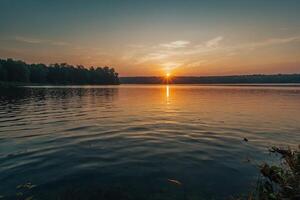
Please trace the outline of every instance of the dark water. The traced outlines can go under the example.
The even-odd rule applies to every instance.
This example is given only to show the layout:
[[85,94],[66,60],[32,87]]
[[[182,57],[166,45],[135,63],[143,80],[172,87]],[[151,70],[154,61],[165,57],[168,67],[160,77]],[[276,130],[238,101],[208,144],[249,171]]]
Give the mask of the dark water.
[[[33,194],[36,199],[208,199],[225,199],[230,196],[250,191],[257,180],[257,169],[255,164],[267,160],[276,162],[277,158],[269,155],[266,149],[273,145],[296,147],[300,142],[300,87],[291,87],[269,86],[265,87],[237,86],[164,86],[125,85],[112,87],[50,87],[1,90],[0,101],[0,195],[13,200],[18,190],[17,185],[29,182],[37,186],[24,192],[24,196]],[[183,185],[176,185],[167,179],[179,180]],[[242,141],[245,137],[249,139],[248,143]],[[246,159],[251,159],[253,163],[246,163]]]

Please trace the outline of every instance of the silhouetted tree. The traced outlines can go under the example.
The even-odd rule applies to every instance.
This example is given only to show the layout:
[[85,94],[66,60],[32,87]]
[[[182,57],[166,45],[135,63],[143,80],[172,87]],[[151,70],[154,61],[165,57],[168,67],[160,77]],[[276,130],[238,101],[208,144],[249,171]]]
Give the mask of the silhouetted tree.
[[[185,77],[172,77],[170,81],[174,84],[232,84],[241,83],[245,84],[254,83],[262,83],[260,84],[267,83],[300,83],[300,74],[283,74],[285,75],[280,74],[272,75],[262,75],[247,75],[225,76],[219,76]],[[121,83],[132,84],[159,84],[166,83],[165,78],[161,77],[123,77],[119,79]]]
[[29,66],[30,72],[30,82],[35,83],[46,83],[47,81],[47,76],[48,70],[46,65],[42,64],[33,64]]
[[3,67],[6,72],[6,79],[7,81],[18,82],[29,82],[30,72],[27,65],[24,62],[20,61],[15,61],[11,59],[7,59],[5,62],[5,60],[1,60],[1,63]]
[[7,81],[7,74],[6,70],[2,65],[0,62],[0,81]]
[[118,75],[113,68],[105,67],[104,68],[98,67],[92,67],[88,69],[81,65],[75,67],[66,63],[57,64],[52,64],[48,66],[43,64],[27,64],[21,61],[15,61],[11,59],[3,60],[0,59],[0,80],[3,81],[28,82],[35,83],[39,83],[46,84],[44,83],[57,84],[119,84],[119,80]]

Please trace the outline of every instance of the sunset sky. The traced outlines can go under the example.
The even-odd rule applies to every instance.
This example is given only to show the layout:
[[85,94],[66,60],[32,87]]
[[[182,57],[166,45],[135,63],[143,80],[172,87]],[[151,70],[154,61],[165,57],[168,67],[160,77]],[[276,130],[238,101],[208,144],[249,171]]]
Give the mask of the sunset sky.
[[269,74],[278,73],[300,73],[300,0],[211,0],[207,1],[195,0],[77,0],[0,0],[0,58],[9,58],[20,59],[30,63],[57,63],[65,62],[76,65],[81,64],[87,66],[112,66],[123,76],[157,76],[169,73],[180,76],[190,75],[194,76],[265,73]]

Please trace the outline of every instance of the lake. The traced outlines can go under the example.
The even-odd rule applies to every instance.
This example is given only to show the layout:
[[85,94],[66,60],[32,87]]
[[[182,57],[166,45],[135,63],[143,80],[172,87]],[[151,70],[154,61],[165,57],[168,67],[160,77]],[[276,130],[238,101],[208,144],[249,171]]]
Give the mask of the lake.
[[[0,195],[13,200],[19,190],[18,185],[30,182],[36,186],[31,189],[23,191],[24,195],[33,195],[38,199],[173,199],[227,199],[231,196],[246,193],[254,189],[258,176],[257,165],[265,161],[278,162],[278,158],[267,153],[270,146],[297,147],[300,142],[300,87],[295,86],[249,85],[240,86],[170,85],[122,85],[116,86],[31,87],[5,90],[0,89]],[[244,138],[250,140],[245,143]]]

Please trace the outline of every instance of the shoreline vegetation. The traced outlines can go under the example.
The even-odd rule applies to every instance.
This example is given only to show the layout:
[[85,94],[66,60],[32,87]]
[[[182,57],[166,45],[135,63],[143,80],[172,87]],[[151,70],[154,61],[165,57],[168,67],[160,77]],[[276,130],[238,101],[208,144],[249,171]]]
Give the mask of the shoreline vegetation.
[[87,68],[81,65],[75,66],[70,65],[66,63],[45,65],[46,64],[28,64],[22,61],[10,59],[0,59],[0,87],[7,87],[5,88],[32,85],[115,85],[119,84],[119,79],[118,74],[113,68],[105,67],[93,67]]
[[234,200],[300,200],[300,144],[297,150],[293,150],[289,148],[281,148],[273,147],[269,150],[272,154],[276,154],[281,156],[281,163],[277,164],[269,165],[268,163],[264,163],[259,166],[260,175],[261,175],[256,186],[256,190],[250,194],[245,198],[241,197]]
[[176,76],[172,77],[167,81],[165,77],[145,77],[141,76],[133,77],[120,77],[120,83],[123,84],[166,84],[167,82],[171,84],[300,84],[300,74],[275,74],[271,75],[259,74],[254,74],[252,75],[242,75],[220,76]]
[[279,84],[286,84],[286,86],[299,86],[300,82],[300,74],[277,74],[267,75],[263,74],[243,75],[221,76],[176,76],[166,79],[165,77],[153,76],[119,77],[119,74],[113,68],[107,67],[93,67],[87,68],[81,65],[73,66],[66,63],[45,65],[46,64],[28,64],[22,61],[9,59],[0,59],[0,88],[7,88],[25,86],[64,85],[108,85],[131,84],[207,84],[244,85],[249,85],[249,84],[258,86],[262,84],[266,85],[270,84],[274,85]]

